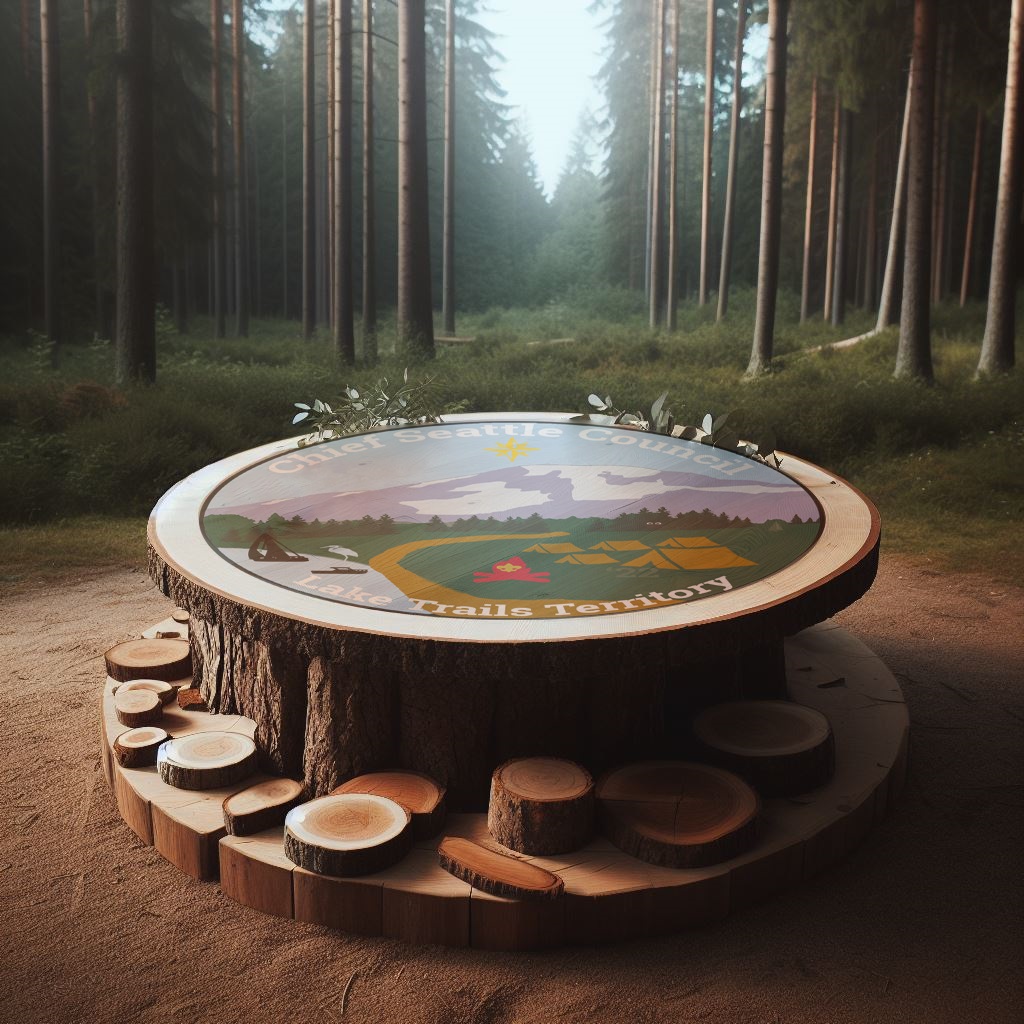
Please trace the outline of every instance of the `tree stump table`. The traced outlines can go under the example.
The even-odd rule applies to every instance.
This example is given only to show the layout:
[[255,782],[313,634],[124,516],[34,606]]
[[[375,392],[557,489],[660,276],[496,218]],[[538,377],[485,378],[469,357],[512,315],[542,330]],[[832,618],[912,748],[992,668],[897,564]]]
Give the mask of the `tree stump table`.
[[785,454],[780,470],[709,445],[561,415],[497,414],[449,417],[441,424],[384,429],[298,449],[294,438],[242,453],[200,470],[171,489],[156,506],[149,524],[150,569],[160,588],[188,613],[194,682],[213,713],[245,715],[256,723],[255,740],[262,768],[303,781],[308,797],[324,796],[355,775],[396,768],[425,773],[445,789],[452,810],[483,810],[494,768],[509,759],[544,755],[579,762],[595,775],[628,761],[676,757],[686,715],[723,700],[784,698],[783,638],[829,617],[862,595],[875,577],[879,536],[878,513],[855,488],[810,463]]

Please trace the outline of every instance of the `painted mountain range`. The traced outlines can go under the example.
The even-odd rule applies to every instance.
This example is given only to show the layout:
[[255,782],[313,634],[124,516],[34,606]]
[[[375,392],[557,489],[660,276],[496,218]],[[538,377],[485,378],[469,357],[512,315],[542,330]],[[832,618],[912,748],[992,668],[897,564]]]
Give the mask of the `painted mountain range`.
[[304,521],[390,516],[401,522],[425,522],[436,516],[447,522],[474,516],[502,519],[538,514],[549,520],[569,517],[614,519],[621,514],[665,507],[671,514],[710,509],[713,513],[748,519],[755,523],[776,519],[818,520],[817,505],[804,489],[780,474],[752,463],[749,478],[618,466],[520,465],[421,483],[245,501],[244,497],[254,498],[251,487],[223,488],[206,511],[208,515],[238,514],[259,523],[275,513],[285,518],[301,517]]

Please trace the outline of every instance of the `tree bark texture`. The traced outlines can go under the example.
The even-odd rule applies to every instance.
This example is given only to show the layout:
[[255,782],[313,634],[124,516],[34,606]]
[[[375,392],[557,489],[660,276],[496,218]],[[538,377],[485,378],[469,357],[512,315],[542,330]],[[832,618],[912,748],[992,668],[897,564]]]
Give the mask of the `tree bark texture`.
[[117,126],[116,219],[117,299],[115,353],[115,377],[119,382],[134,381],[154,382],[156,374],[155,330],[153,133],[152,112],[152,33],[151,0],[119,0],[117,9],[119,52],[117,83]]
[[[722,245],[718,294],[717,319],[722,320],[727,313],[731,265],[737,165],[738,161],[738,140],[742,99],[742,68],[743,48],[746,25],[746,0],[739,0],[734,65],[733,97],[727,172],[725,207],[722,234]],[[812,98],[812,104],[816,103],[816,93]]]
[[211,103],[212,125],[211,146],[213,185],[212,214],[212,263],[214,332],[216,338],[223,338],[225,334],[226,306],[226,251],[224,198],[223,113],[223,92],[221,66],[223,23],[223,13],[222,0],[211,0]]
[[898,299],[896,292],[896,283],[905,230],[906,214],[907,176],[913,79],[913,64],[908,79],[900,142],[884,273],[875,330],[880,331],[895,322]]
[[907,218],[904,259],[903,296],[895,376],[932,381],[930,333],[931,237],[933,112],[937,23],[937,0],[915,0],[914,19],[913,66],[908,174]]
[[87,115],[89,130],[89,169],[92,221],[93,265],[93,338],[98,339],[104,336],[105,332],[102,276],[101,223],[100,171],[97,138],[98,127],[97,98],[92,76],[96,66],[93,45],[93,11],[92,0],[84,0],[83,7],[84,39],[89,71],[86,86]]
[[842,325],[845,317],[847,265],[848,261],[852,186],[851,178],[853,117],[852,112],[843,107],[839,120],[838,186],[835,239],[834,276],[832,300],[831,321],[834,326]]
[[444,143],[443,166],[443,256],[442,260],[443,292],[443,320],[445,332],[452,336],[455,332],[454,196],[455,96],[455,15],[454,0],[446,0],[445,72],[444,87]]
[[760,235],[755,323],[751,358],[746,375],[755,375],[770,370],[772,356],[778,281],[782,188],[782,154],[784,133],[787,45],[788,0],[769,0],[769,39],[766,70],[765,126]]
[[305,0],[303,40],[303,174],[302,201],[303,217],[302,240],[302,337],[311,339],[316,323],[316,185],[315,56],[315,31],[316,9],[315,0]]
[[[842,577],[743,620],[727,620],[688,630],[549,644],[456,643],[328,629],[241,604],[214,593],[173,570],[151,549],[150,572],[162,592],[190,611],[193,675],[211,710],[253,718],[261,764],[266,770],[303,780],[311,797],[326,794],[355,775],[398,767],[425,773],[447,788],[449,804],[456,810],[484,808],[494,767],[516,756],[566,757],[597,773],[624,761],[671,749],[678,730],[673,719],[696,707],[751,693],[751,678],[763,676],[769,650],[781,650],[782,637],[829,617],[868,590],[877,566],[877,546]],[[746,654],[760,647],[752,676]]]
[[352,365],[355,361],[353,270],[352,237],[352,116],[353,108],[352,85],[352,0],[336,0],[334,24],[334,84],[333,204],[334,247],[332,256],[334,336],[335,354],[343,364]]
[[1014,367],[1015,299],[1014,252],[1016,233],[1019,229],[1020,189],[1020,155],[1019,151],[1020,105],[1019,93],[1022,22],[1022,0],[1013,0],[1011,16],[999,175],[985,331],[978,369],[980,375],[989,375],[1008,371]]
[[715,0],[707,0],[705,63],[705,91],[701,218],[701,236],[698,305],[703,306],[707,303],[710,254],[711,181],[714,102],[715,16],[716,12]]
[[425,19],[425,0],[405,0],[399,7],[399,40],[398,248],[397,315],[400,348],[409,356],[422,358],[434,356],[433,315],[431,292],[426,94]]
[[951,123],[949,108],[951,98],[952,74],[954,55],[952,32],[947,28],[945,44],[942,48],[941,75],[936,84],[935,136],[934,145],[936,157],[932,165],[936,176],[934,198],[932,284],[932,302],[937,305],[944,297],[946,256],[945,243],[949,186],[948,182]]
[[863,305],[867,310],[874,310],[877,298],[877,255],[878,243],[877,218],[879,167],[879,139],[877,113],[871,146],[869,185],[865,213],[865,239]]
[[60,117],[60,60],[59,7],[58,0],[40,0],[40,34],[42,97],[43,251],[43,276],[45,331],[50,343],[58,343],[61,334],[60,315],[61,306],[60,281],[60,183],[62,171]]
[[809,124],[809,139],[803,251],[800,322],[805,322],[809,315],[810,293],[810,271],[815,179],[818,93],[818,78],[815,74],[812,81],[811,105]]
[[377,359],[376,318],[376,251],[374,95],[373,0],[363,0],[363,72],[362,213],[362,340],[364,365],[374,365]]

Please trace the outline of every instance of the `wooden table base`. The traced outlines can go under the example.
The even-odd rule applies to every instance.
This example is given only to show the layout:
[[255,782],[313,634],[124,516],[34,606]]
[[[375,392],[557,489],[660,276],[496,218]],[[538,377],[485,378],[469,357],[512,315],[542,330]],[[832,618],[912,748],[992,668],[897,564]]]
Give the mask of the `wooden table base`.
[[[225,797],[266,777],[256,776],[226,789],[186,793],[163,784],[154,768],[125,769],[113,758],[112,742],[123,729],[115,714],[109,677],[103,694],[102,741],[104,768],[125,822],[144,841],[193,878],[220,881],[222,891],[240,903],[277,916],[318,923],[356,934],[378,935],[414,942],[510,951],[614,941],[667,933],[708,923],[763,900],[823,870],[857,846],[898,797],[906,776],[909,719],[899,686],[884,664],[863,644],[839,628],[824,623],[786,641],[787,677],[791,698],[827,714],[836,738],[836,773],[828,784],[797,799],[764,800],[758,841],[751,851],[712,867],[690,870],[662,869],[631,858],[600,837],[569,855],[521,858],[562,877],[566,892],[553,901],[510,900],[488,895],[440,868],[436,852],[441,836],[417,840],[411,853],[388,870],[357,878],[333,878],[306,871],[285,858],[282,826],[251,836],[227,836],[220,806]],[[178,711],[171,705],[161,724],[173,737],[204,730],[235,731],[251,736],[254,723],[242,717]],[[448,816],[443,832],[508,854],[488,834],[485,814],[467,813]]]

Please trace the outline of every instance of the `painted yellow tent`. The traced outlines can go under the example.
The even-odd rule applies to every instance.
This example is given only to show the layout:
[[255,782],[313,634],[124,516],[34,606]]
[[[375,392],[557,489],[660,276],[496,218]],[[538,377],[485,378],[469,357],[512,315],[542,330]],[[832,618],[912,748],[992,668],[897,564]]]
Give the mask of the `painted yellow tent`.
[[581,552],[583,549],[570,542],[558,543],[545,544],[539,543],[525,549],[525,552],[530,553],[560,554]]
[[660,548],[698,548],[717,547],[718,545],[710,539],[705,537],[674,537],[658,543]]
[[659,569],[667,569],[669,570],[677,568],[674,564],[666,559],[661,553],[655,550],[651,550],[636,558],[624,563],[625,566],[632,567],[648,567],[652,566]]
[[558,559],[556,564],[561,564],[565,563],[574,564],[592,565],[601,564],[617,564],[617,560],[611,556],[601,553],[595,554],[581,553],[579,554],[570,554],[563,558]]
[[757,564],[740,556],[723,546],[717,546],[712,548],[684,549],[664,549],[663,554],[680,568],[689,569],[711,569],[749,566]]
[[597,544],[591,546],[590,550],[621,551],[645,551],[649,549],[649,546],[638,540],[624,540],[620,541],[603,541]]

